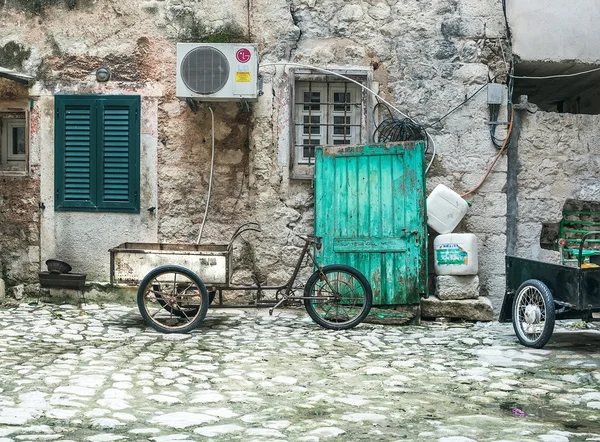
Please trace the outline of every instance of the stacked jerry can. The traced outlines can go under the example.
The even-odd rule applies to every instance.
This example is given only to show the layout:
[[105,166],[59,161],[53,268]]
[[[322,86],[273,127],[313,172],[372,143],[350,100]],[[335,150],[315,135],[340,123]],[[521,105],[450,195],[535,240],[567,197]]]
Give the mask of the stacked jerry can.
[[468,203],[455,192],[441,184],[435,188],[427,199],[427,206],[428,226],[440,234],[434,238],[434,267],[436,275],[436,290],[439,300],[475,299],[479,297],[477,238],[473,233],[452,233],[468,210]]

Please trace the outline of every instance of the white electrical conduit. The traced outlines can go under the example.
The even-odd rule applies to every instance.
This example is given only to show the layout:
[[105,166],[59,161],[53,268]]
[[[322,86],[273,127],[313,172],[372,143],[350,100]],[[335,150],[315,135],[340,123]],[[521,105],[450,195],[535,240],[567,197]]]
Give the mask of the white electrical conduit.
[[211,196],[212,184],[213,173],[214,165],[215,141],[215,134],[214,113],[211,107],[207,106],[211,113],[211,124],[212,139],[211,143],[212,147],[211,161],[208,192],[203,220],[200,229],[196,244],[199,244],[201,240],[205,223],[207,218],[208,209]]
[[[310,69],[337,76],[353,83],[372,94],[388,106],[400,114],[414,123],[420,126],[420,124],[410,117],[402,112],[390,103],[381,97],[375,92],[354,79],[348,77],[333,71],[309,65],[289,62],[280,62],[278,63],[270,63],[260,64],[259,67],[280,66],[290,66]],[[432,164],[436,154],[436,145],[431,135],[424,129],[423,129],[431,141],[432,147],[432,157],[426,169],[426,174],[432,165]]]

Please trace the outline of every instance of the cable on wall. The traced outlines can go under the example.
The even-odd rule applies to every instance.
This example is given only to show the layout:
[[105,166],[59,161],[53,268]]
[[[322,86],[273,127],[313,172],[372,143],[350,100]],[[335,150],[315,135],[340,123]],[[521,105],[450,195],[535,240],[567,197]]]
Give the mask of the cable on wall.
[[482,180],[472,189],[467,192],[460,195],[463,198],[468,195],[473,193],[478,190],[487,178],[491,172],[497,161],[503,152],[507,147],[510,137],[512,131],[514,116],[514,109],[512,103],[510,106],[510,113],[511,115],[506,137],[500,149],[491,164],[488,168]]
[[510,77],[516,79],[521,79],[540,80],[558,78],[564,78],[571,77],[588,74],[589,73],[595,72],[600,70],[600,67],[589,70],[576,73],[566,74],[560,74],[545,76],[517,76],[512,74],[509,74]]
[[202,237],[205,224],[207,217],[208,209],[211,197],[212,186],[214,165],[215,143],[215,132],[214,113],[212,108],[209,105],[208,108],[211,113],[211,147],[212,145],[211,162],[209,180],[209,185],[207,198],[205,208],[203,219],[200,229],[196,244],[200,243]]
[[[339,77],[347,81],[354,83],[377,98],[377,100],[382,102],[402,116],[414,124],[420,126],[420,124],[412,118],[398,109],[375,92],[359,82],[349,77],[330,70],[310,65],[290,62],[280,62],[276,63],[266,63],[261,65],[260,67],[278,66],[286,66],[299,67],[314,70]],[[432,149],[432,157],[426,168],[426,173],[430,168],[436,155],[436,147],[435,142],[429,133],[424,129],[423,129],[427,137],[431,141]]]
[[422,125],[416,123],[412,120],[407,118],[403,119],[394,117],[389,108],[381,103],[378,102],[373,109],[373,118],[375,121],[375,115],[376,111],[379,106],[385,106],[385,108],[389,114],[389,117],[383,118],[380,124],[376,126],[372,137],[381,143],[399,141],[418,141],[422,140],[426,142],[426,151],[428,147],[428,137]]

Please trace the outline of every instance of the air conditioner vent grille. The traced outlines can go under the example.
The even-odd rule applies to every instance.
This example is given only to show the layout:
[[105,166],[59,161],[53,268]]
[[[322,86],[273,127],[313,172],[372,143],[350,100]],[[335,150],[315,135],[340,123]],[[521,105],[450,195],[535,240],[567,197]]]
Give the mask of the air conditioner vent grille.
[[213,47],[205,46],[200,46],[189,51],[185,56],[181,65],[181,77],[186,86],[192,91],[199,94],[213,94],[222,89],[228,80],[230,67],[226,56],[220,51]]

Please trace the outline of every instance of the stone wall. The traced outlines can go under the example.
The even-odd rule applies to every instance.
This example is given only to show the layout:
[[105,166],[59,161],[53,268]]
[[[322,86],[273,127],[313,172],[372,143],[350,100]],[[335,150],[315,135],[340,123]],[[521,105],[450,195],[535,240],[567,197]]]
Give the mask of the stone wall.
[[563,208],[568,199],[600,203],[600,183],[597,176],[600,166],[599,150],[597,145],[600,134],[600,116],[592,115],[580,115],[539,112],[534,113],[522,112],[522,126],[518,149],[518,192],[517,245],[516,254],[521,257],[552,262],[560,262],[558,252],[541,248],[542,225],[561,222]]
[[[335,0],[255,0],[248,2],[97,0],[40,1],[38,10],[8,0],[1,9],[0,27],[10,30],[0,38],[0,48],[19,46],[18,68],[37,75],[41,96],[65,89],[72,93],[98,92],[92,73],[100,66],[108,66],[114,77],[104,88],[156,91],[157,125],[146,130],[156,136],[157,176],[157,240],[194,242],[202,222],[211,165],[211,114],[206,104],[195,113],[175,96],[175,43],[181,41],[249,40],[258,44],[262,63],[296,62],[319,66],[372,67],[375,88],[397,107],[428,126],[506,69],[509,52],[500,0],[351,1]],[[226,241],[240,222],[258,220],[264,228],[261,239],[255,238],[253,253],[262,272],[269,275],[269,283],[282,282],[289,273],[300,244],[292,232],[311,232],[313,227],[312,189],[310,181],[290,180],[287,108],[289,85],[288,70],[282,67],[265,69],[264,95],[247,110],[236,103],[211,104],[215,115],[215,155],[212,194],[203,240]],[[488,134],[488,109],[484,89],[463,107],[429,129],[435,141],[437,154],[428,175],[428,192],[441,182],[462,193],[478,184],[497,151]],[[506,240],[505,158],[501,159],[482,188],[468,198],[474,205],[457,231],[469,231],[478,235],[482,293],[498,297],[503,291],[503,257]],[[52,145],[51,133],[34,146],[33,157]],[[29,219],[34,219],[35,208],[30,206]],[[55,252],[60,253],[60,241],[55,241]],[[108,252],[98,249],[104,262]],[[237,247],[240,263],[246,261]],[[36,201],[34,189],[27,196]]]
[[20,283],[34,282],[37,278],[40,261],[39,234],[39,212],[38,208],[39,192],[39,180],[29,177],[14,177],[0,176],[0,223],[2,233],[0,237],[0,279],[4,279],[7,285],[11,286]]
[[[38,207],[40,187],[39,179],[36,175],[36,165],[31,164],[30,172],[23,172],[16,176],[3,175],[0,171],[0,277],[8,287],[23,283],[36,281],[40,258],[39,215]],[[24,86],[8,80],[0,78],[0,110],[18,110],[25,112],[29,106],[28,91]],[[31,119],[32,129],[36,127],[37,116],[34,112]]]

